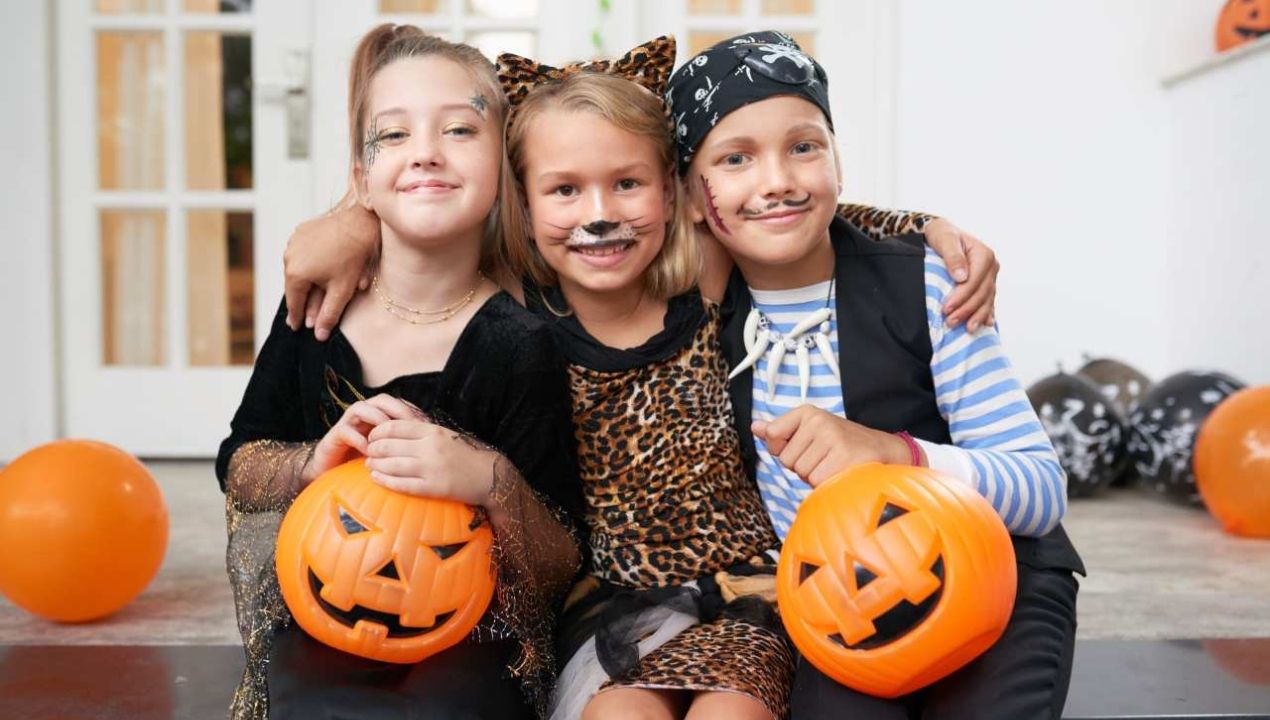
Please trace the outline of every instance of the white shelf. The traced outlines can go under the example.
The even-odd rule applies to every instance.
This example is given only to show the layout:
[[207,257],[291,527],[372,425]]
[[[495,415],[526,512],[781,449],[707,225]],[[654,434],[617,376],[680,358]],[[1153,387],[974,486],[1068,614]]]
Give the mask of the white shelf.
[[1270,34],[1232,49],[1212,56],[1188,68],[1162,78],[1162,85],[1168,89],[1197,77],[1211,73],[1218,68],[1242,61],[1252,56],[1270,52]]

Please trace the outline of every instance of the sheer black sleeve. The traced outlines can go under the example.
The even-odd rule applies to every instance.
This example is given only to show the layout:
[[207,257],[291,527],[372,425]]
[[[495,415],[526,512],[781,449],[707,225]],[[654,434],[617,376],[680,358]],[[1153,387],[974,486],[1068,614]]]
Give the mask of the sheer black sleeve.
[[232,698],[229,715],[234,720],[260,719],[268,715],[268,696],[266,682],[268,657],[274,634],[289,622],[290,615],[280,593],[273,560],[278,527],[298,488],[300,475],[316,444],[305,436],[299,380],[299,355],[306,331],[294,332],[285,325],[285,306],[281,306],[256,361],[248,386],[231,423],[231,434],[222,442],[216,463],[216,475],[226,495],[227,548],[226,563],[246,660],[241,680]]
[[299,384],[299,348],[304,339],[303,332],[294,332],[285,324],[286,310],[284,304],[276,315],[270,333],[256,360],[252,374],[240,405],[231,422],[231,433],[221,444],[216,463],[216,474],[222,489],[233,503],[245,510],[280,510],[288,506],[298,490],[300,475],[317,442],[305,436]]
[[522,653],[512,670],[521,677],[532,702],[543,709],[554,673],[554,625],[560,601],[581,567],[583,542],[580,534],[582,494],[577,471],[567,370],[546,327],[536,322],[536,327],[504,350],[511,357],[501,398],[500,418],[492,440],[503,456],[494,467],[490,515],[495,533],[499,602],[522,641]]

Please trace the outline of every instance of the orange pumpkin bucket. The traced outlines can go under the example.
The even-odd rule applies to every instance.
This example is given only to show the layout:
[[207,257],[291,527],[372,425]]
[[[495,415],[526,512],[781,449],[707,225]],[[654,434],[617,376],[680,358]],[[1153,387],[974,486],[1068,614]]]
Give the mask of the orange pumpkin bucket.
[[398,663],[415,663],[463,640],[484,614],[494,593],[494,573],[491,560],[492,532],[470,507],[453,501],[404,495],[374,484],[362,458],[325,472],[299,495],[281,523],[275,562],[282,594],[296,621],[311,636],[333,647],[365,658]]
[[1002,635],[1013,607],[1017,580],[1014,551],[1006,528],[990,504],[972,488],[929,469],[871,463],[846,470],[815,489],[803,502],[783,546],[777,573],[778,604],[784,626],[802,655],[825,675],[862,692],[887,698],[911,693],[957,670],[992,645]]

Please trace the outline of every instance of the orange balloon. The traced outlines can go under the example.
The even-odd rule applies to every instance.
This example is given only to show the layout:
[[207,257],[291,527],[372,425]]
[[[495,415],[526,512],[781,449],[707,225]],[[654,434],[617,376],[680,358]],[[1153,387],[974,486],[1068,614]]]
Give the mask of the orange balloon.
[[1201,428],[1197,438],[1193,459],[1193,467],[1200,496],[1210,512],[1230,534],[1270,539],[1270,385],[1242,389],[1228,397],[1213,410]]
[[803,501],[784,543],[777,570],[777,596],[782,621],[800,653],[820,671],[840,683],[871,695],[890,698],[913,692],[954,672],[995,643],[1004,631],[1014,604],[1018,572],[1009,533],[993,508],[982,496],[961,482],[925,468],[872,463],[850,468],[818,487]]
[[84,440],[63,440],[40,446],[16,458],[0,475],[0,591],[17,605],[33,613],[52,620],[67,622],[87,621],[109,615],[127,604],[149,584],[164,558],[168,535],[168,512],[161,493],[150,472],[133,456],[108,444]]
[[478,522],[471,507],[453,501],[407,495],[389,490],[373,482],[362,458],[325,472],[299,495],[284,518],[279,532],[276,563],[281,592],[294,618],[309,635],[337,649],[371,659],[400,663],[415,663],[463,640],[484,615],[495,590],[491,551],[494,535],[486,522]]

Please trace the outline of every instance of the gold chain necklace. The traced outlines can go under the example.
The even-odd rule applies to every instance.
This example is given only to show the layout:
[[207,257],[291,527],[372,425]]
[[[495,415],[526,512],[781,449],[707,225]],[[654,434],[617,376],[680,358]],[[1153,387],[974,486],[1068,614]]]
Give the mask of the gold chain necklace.
[[385,293],[379,286],[377,272],[372,277],[372,288],[376,295],[380,299],[385,310],[395,317],[415,325],[423,325],[434,324],[446,321],[454,316],[472,301],[481,283],[484,279],[484,275],[478,272],[477,282],[462,298],[442,308],[434,310],[423,310],[412,308],[397,302]]

